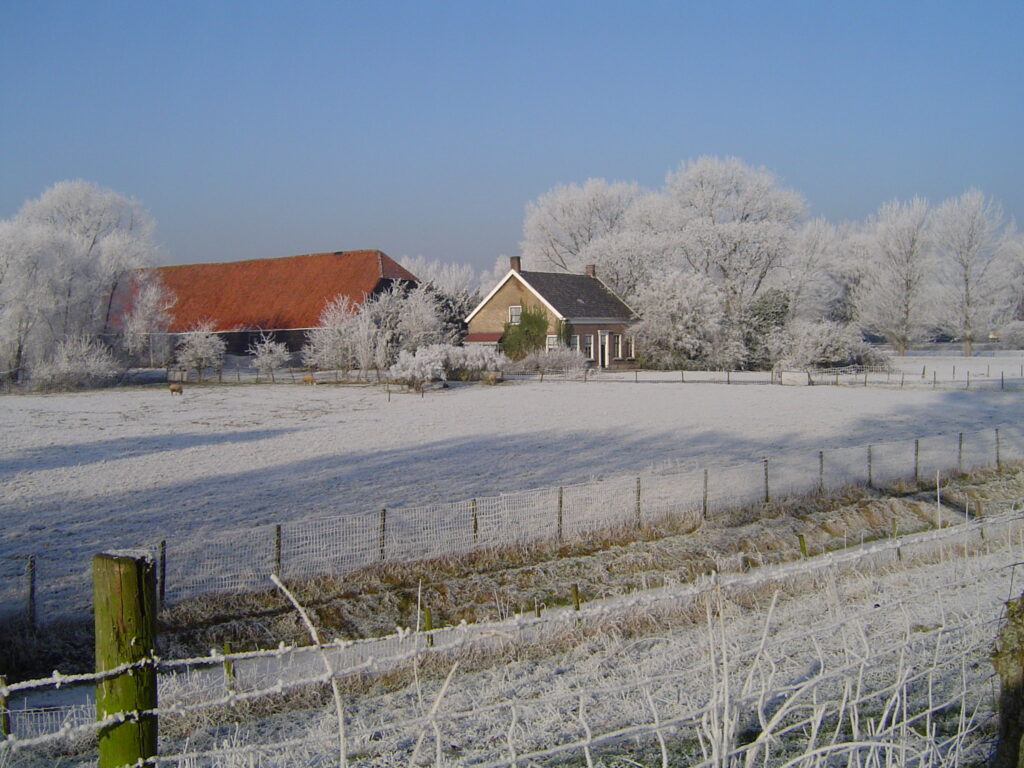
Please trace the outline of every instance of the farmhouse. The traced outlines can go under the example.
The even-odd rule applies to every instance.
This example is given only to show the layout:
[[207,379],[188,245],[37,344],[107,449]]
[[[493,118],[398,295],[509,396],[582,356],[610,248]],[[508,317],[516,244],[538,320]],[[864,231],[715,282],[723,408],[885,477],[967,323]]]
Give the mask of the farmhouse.
[[[182,334],[199,323],[210,321],[225,340],[230,354],[243,354],[261,332],[271,332],[292,351],[298,350],[305,342],[305,331],[316,326],[324,305],[341,294],[358,304],[399,281],[411,286],[419,282],[415,276],[380,250],[357,250],[299,255],[287,257],[160,267],[154,270],[176,299],[170,311],[172,318],[168,331]],[[108,324],[116,327],[118,318],[130,303],[131,286],[126,284],[119,301],[115,301]]]
[[635,358],[634,341],[628,329],[637,318],[636,314],[598,278],[593,265],[587,266],[585,274],[576,274],[522,271],[520,257],[511,257],[509,271],[465,320],[468,326],[467,344],[499,345],[506,323],[517,324],[524,308],[540,308],[548,317],[547,348],[552,349],[560,345],[559,325],[568,326],[569,346],[579,351],[597,366],[604,368],[624,365]]

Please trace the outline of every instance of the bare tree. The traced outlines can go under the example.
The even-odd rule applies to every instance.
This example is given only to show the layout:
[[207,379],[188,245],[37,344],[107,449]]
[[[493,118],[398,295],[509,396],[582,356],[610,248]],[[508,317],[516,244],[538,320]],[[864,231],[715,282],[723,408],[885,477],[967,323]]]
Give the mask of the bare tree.
[[935,243],[943,285],[940,321],[942,326],[961,340],[964,356],[972,356],[974,343],[986,337],[989,330],[1009,318],[997,316],[1008,309],[1009,302],[999,300],[1007,284],[1009,262],[1002,259],[1009,252],[1012,233],[1003,223],[1003,209],[977,189],[971,188],[958,198],[948,200],[939,206],[933,214]]
[[858,310],[862,325],[866,330],[883,336],[893,345],[900,356],[905,355],[908,345],[921,338],[932,321],[932,257],[929,239],[929,209],[926,200],[916,197],[906,203],[891,201],[881,207],[874,222],[870,265],[861,284]]
[[582,186],[575,184],[557,186],[527,205],[523,228],[522,255],[531,264],[544,265],[559,271],[580,272],[584,265],[579,253],[590,243],[603,236],[619,231],[623,226],[627,211],[640,192],[636,184],[618,182],[610,183],[602,179],[589,179]]

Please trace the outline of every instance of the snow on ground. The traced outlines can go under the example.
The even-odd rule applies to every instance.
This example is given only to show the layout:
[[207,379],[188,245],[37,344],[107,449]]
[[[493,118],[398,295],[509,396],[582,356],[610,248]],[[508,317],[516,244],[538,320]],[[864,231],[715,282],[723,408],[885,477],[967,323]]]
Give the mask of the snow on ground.
[[147,545],[163,539],[180,542],[264,524],[464,498],[523,488],[567,484],[600,475],[628,473],[665,461],[693,461],[695,466],[792,450],[814,450],[1021,422],[1024,405],[1019,393],[865,388],[603,382],[600,376],[586,383],[557,381],[455,386],[420,397],[367,386],[235,385],[187,386],[183,397],[171,397],[164,387],[115,389],[75,394],[7,396],[0,401],[0,591],[20,577],[25,556],[37,554],[40,597],[45,598],[48,583],[71,576],[87,586],[89,557],[111,547]]

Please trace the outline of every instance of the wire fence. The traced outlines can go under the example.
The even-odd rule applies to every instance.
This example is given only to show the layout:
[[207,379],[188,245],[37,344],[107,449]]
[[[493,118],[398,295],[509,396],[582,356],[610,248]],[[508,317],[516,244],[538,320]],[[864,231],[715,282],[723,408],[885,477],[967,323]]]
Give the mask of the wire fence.
[[[630,755],[635,764],[727,765],[749,756],[765,764],[815,765],[814,757],[856,758],[862,765],[885,764],[879,757],[898,755],[895,764],[956,765],[986,749],[978,733],[992,713],[990,672],[985,668],[1002,602],[1014,591],[1013,570],[1023,552],[1024,521],[1019,502],[975,522],[861,546],[818,557],[610,599],[531,617],[310,648],[291,648],[155,662],[161,673],[159,716],[171,723],[193,722],[196,732],[164,739],[155,764],[226,767],[251,758],[253,765],[327,764],[339,746],[337,723],[329,711],[273,733],[232,725],[231,707],[326,684],[332,678],[349,679],[434,657],[447,667],[459,658],[495,658],[495,671],[424,678],[408,689],[346,698],[344,747],[351,765],[413,764],[419,758],[435,765],[531,765],[561,756]],[[97,730],[118,720],[116,715],[88,723],[85,707],[64,710],[10,711],[13,735],[0,749],[24,754],[56,744],[76,744],[86,751]],[[695,610],[706,617],[700,628],[633,640],[615,640],[632,616]],[[544,647],[567,634],[591,648],[571,662],[515,663],[510,648]],[[792,593],[799,581],[810,583],[798,599],[747,613],[728,608],[752,594]],[[0,696],[100,679],[99,675],[58,676],[0,687]],[[608,637],[607,645],[594,649],[594,637]],[[220,716],[226,726],[211,728]]]
[[[309,519],[150,544],[150,548],[160,565],[161,600],[167,604],[210,593],[267,589],[271,573],[292,580],[343,573],[375,564],[424,560],[546,540],[568,542],[608,528],[642,525],[669,516],[712,519],[720,513],[785,497],[837,490],[851,485],[886,486],[898,481],[927,484],[982,466],[997,466],[1024,458],[1024,428],[1005,426],[981,431],[933,435],[912,440],[843,447],[820,451],[779,452],[755,461],[736,464],[663,464],[639,475],[611,477],[582,484],[519,491],[452,502],[399,508],[383,508],[352,515]],[[0,607],[10,613],[26,612],[34,622],[47,613],[87,615],[90,597],[87,572],[67,587],[69,563],[41,554],[24,563],[0,562]],[[49,576],[61,589],[47,590]]]

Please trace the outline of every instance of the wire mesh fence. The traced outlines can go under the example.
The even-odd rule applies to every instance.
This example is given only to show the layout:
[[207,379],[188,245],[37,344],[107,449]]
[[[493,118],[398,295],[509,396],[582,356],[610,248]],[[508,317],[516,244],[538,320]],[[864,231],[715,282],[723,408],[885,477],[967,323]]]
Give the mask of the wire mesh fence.
[[[759,460],[736,464],[661,466],[634,476],[609,477],[582,484],[519,491],[452,502],[400,508],[383,508],[354,515],[309,519],[150,544],[160,562],[162,598],[166,604],[212,592],[229,592],[268,588],[270,574],[280,574],[285,580],[340,574],[373,564],[404,562],[471,553],[479,550],[546,540],[568,541],[608,527],[639,526],[667,515],[711,518],[722,512],[781,498],[836,490],[849,485],[887,486],[899,482],[931,486],[957,473],[984,466],[996,466],[1024,458],[1024,429],[1012,425],[994,429],[935,435],[909,440],[840,447],[821,451],[776,452]],[[0,611],[44,616],[58,613],[83,615],[89,610],[88,563],[81,563],[77,592],[69,596],[66,573],[75,565],[42,554],[30,562],[8,561],[0,563]],[[61,576],[62,591],[49,591],[50,578]]]
[[[288,648],[158,662],[162,675],[158,715],[181,733],[183,720],[195,724],[188,736],[163,738],[154,764],[199,766],[321,764],[338,762],[338,721],[329,710],[267,725],[236,726],[231,707],[345,679],[435,657],[442,671],[394,691],[345,696],[343,749],[354,766],[426,763],[437,765],[542,765],[565,757],[580,761],[629,757],[632,764],[728,765],[749,758],[766,765],[820,765],[822,756],[863,765],[903,764],[952,765],[983,757],[987,745],[979,733],[994,710],[986,661],[997,627],[1001,602],[1014,592],[1013,567],[1020,559],[1024,529],[1018,504],[989,518],[795,562],[601,601],[583,608],[551,611],[543,619],[524,618],[303,649]],[[87,722],[84,707],[14,711],[14,738],[0,744],[0,754],[29,755],[54,743],[88,751],[92,736],[116,717]],[[631,616],[684,609],[705,615],[699,627],[618,640]],[[589,648],[571,661],[519,662],[509,648],[543,647],[567,633]],[[95,675],[60,676],[8,686],[0,694],[92,681]],[[489,653],[496,662],[492,671],[442,672],[459,658],[484,659]],[[792,591],[800,578],[811,584],[799,598],[776,604],[773,593]],[[766,596],[759,611],[735,611],[736,601],[750,603],[750,593]]]

